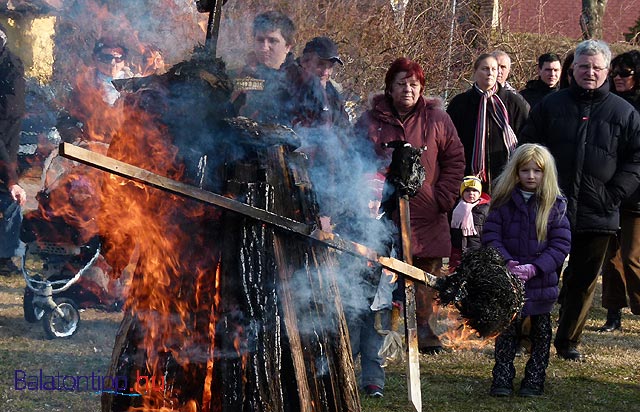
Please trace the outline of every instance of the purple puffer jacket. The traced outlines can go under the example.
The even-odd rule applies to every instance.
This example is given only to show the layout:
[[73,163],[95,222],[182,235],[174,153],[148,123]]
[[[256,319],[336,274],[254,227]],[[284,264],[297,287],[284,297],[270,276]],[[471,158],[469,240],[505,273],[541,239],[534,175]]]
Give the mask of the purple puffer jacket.
[[571,238],[570,226],[566,213],[566,199],[558,198],[550,214],[547,230],[547,239],[540,244],[537,239],[535,222],[537,213],[536,199],[533,195],[526,204],[521,191],[515,188],[509,201],[499,207],[491,209],[484,226],[482,236],[482,245],[496,247],[507,261],[512,260],[517,261],[521,264],[533,264],[536,268],[536,275],[525,283],[525,304],[522,312],[523,316],[550,313],[558,295],[559,270],[570,250]]

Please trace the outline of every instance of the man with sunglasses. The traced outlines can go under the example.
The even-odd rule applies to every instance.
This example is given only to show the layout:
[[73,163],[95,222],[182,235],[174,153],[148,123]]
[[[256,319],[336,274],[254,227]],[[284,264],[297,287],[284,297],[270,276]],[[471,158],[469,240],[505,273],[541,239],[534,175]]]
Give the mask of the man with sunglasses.
[[625,100],[611,92],[608,75],[611,53],[607,43],[597,40],[585,40],[578,45],[574,54],[572,86],[549,95],[532,109],[528,121],[520,135],[522,141],[545,144],[556,159],[559,184],[568,201],[567,214],[571,224],[572,240],[569,262],[563,273],[563,280],[559,298],[560,316],[554,344],[560,358],[580,361],[584,357],[577,349],[592,301],[599,272],[604,261],[609,242],[618,229],[620,217],[619,207],[622,201],[632,195],[640,183],[640,114]]
[[130,68],[126,66],[127,50],[121,43],[111,38],[103,37],[98,40],[95,45],[93,51],[93,60],[96,68],[95,77],[95,83],[103,92],[103,100],[112,107],[120,94],[112,84],[112,80],[129,78],[135,76]]
[[[622,202],[620,209],[620,229],[610,243],[607,257],[602,269],[602,306],[607,309],[607,316],[605,324],[597,330],[600,332],[611,332],[622,329],[622,311],[623,307],[629,307],[633,314],[640,315],[640,268],[638,264],[640,257],[640,189],[636,191],[630,198]],[[616,56],[611,63],[610,80],[615,88],[611,91],[624,99],[640,111],[640,51],[634,50]]]

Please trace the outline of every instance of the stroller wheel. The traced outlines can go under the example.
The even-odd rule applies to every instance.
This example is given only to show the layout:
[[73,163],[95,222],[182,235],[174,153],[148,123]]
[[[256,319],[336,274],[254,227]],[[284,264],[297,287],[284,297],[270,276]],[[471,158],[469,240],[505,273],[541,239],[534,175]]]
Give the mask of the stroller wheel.
[[80,317],[79,312],[75,303],[73,300],[66,298],[58,298],[53,300],[55,301],[58,309],[62,312],[62,316],[57,310],[51,310],[47,309],[44,314],[43,321],[43,327],[48,339],[62,338],[72,336],[78,329],[80,322]]
[[41,320],[44,314],[44,309],[33,305],[33,301],[34,295],[32,291],[26,288],[23,297],[23,311],[25,320],[30,323],[34,323]]

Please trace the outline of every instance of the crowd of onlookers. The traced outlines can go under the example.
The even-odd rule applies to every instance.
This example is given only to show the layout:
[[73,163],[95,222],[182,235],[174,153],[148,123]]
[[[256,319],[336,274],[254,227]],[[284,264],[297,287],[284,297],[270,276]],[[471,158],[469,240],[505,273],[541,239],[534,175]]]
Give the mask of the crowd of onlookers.
[[[314,143],[306,147],[312,164],[335,173],[349,173],[349,164],[337,163],[331,157],[339,145],[356,148],[371,145],[382,177],[392,158],[392,151],[383,144],[401,140],[421,149],[420,160],[426,179],[411,199],[411,264],[431,273],[443,275],[443,257],[455,266],[464,251],[491,245],[503,255],[507,268],[524,283],[526,306],[508,329],[497,337],[491,394],[498,397],[513,394],[514,356],[530,353],[519,392],[521,396],[542,395],[552,342],[560,358],[579,361],[585,358],[578,348],[600,272],[602,276],[602,304],[609,312],[602,333],[621,329],[622,308],[629,306],[633,314],[640,314],[640,189],[640,51],[634,50],[613,57],[607,44],[598,40],[584,40],[563,60],[551,51],[538,57],[538,76],[518,92],[508,82],[511,59],[501,50],[479,55],[473,63],[473,83],[469,89],[453,97],[446,107],[440,99],[424,97],[425,75],[419,63],[404,56],[392,61],[384,79],[384,91],[372,97],[367,110],[351,125],[339,85],[332,78],[334,67],[344,64],[334,40],[319,36],[308,41],[297,59],[293,53],[295,25],[285,14],[273,11],[258,14],[253,23],[253,49],[242,69],[230,72],[236,83],[231,103],[236,113],[264,123],[279,123],[292,127]],[[2,264],[8,264],[17,246],[16,224],[26,194],[19,185],[15,165],[21,114],[24,110],[24,83],[21,64],[5,46],[6,36],[1,35],[0,70],[5,81],[0,83],[0,135],[0,206],[4,221],[1,245]],[[385,378],[379,351],[383,341],[381,325],[386,324],[393,305],[402,300],[402,284],[384,289],[388,296],[381,298],[378,282],[387,282],[380,273],[366,291],[369,306],[348,316],[354,357],[361,357],[361,386],[368,396],[383,396]],[[100,91],[104,105],[113,106],[121,94],[112,81],[135,76],[127,65],[127,48],[121,43],[104,37],[97,42],[93,51],[94,68],[80,81]],[[423,285],[416,285],[416,314],[419,352],[435,355],[444,349],[434,327],[434,291]],[[320,194],[323,230],[340,228],[339,201],[328,190]],[[146,66],[138,75],[162,74],[164,65],[159,49],[150,48]],[[388,192],[380,189],[380,178],[369,180],[376,207],[388,203]],[[77,104],[71,124],[99,108]],[[560,310],[557,331],[552,332],[551,310],[557,301]],[[394,208],[386,210],[389,222],[398,222]]]

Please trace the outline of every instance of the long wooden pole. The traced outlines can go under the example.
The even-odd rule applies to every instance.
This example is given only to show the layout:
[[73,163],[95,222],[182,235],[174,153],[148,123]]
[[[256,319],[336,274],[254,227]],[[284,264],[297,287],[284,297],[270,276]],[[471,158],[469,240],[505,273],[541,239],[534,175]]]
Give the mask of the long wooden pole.
[[[422,406],[420,380],[419,351],[418,346],[415,292],[415,285],[412,279],[405,278],[405,305],[404,309],[405,313],[405,333],[408,359],[407,366],[407,376],[408,398],[416,412],[422,412]],[[411,234],[409,199],[407,195],[398,197],[400,223],[400,227],[403,261],[412,266]]]
[[366,246],[323,231],[317,228],[229,198],[165,177],[107,156],[66,143],[61,143],[59,153],[65,157],[104,171],[176,194],[194,199],[238,213],[320,243],[340,251],[364,258],[396,273],[417,281],[423,282],[430,287],[435,287],[438,279],[433,275],[398,259],[390,257],[380,256],[374,251]]

